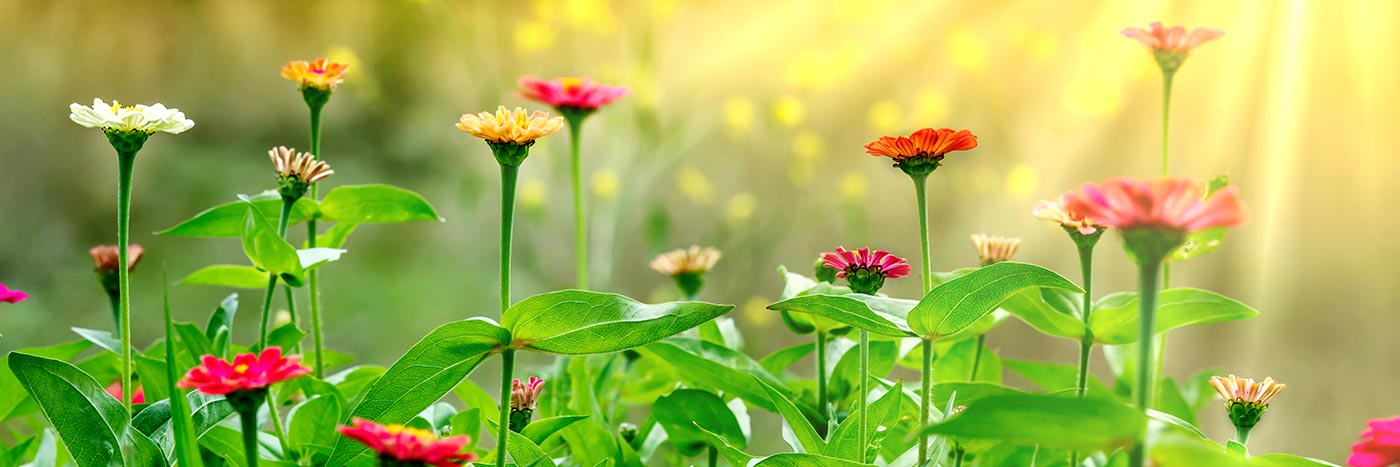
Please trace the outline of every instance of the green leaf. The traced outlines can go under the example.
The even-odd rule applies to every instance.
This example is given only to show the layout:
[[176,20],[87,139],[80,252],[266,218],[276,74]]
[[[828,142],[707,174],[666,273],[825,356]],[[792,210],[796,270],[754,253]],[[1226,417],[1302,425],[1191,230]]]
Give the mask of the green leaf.
[[206,285],[250,289],[267,289],[269,273],[250,266],[220,264],[208,266],[195,271],[178,282],[183,285]]
[[[968,339],[951,343],[938,343],[935,348],[935,359],[932,377],[934,381],[947,382],[967,382],[972,379],[974,360],[977,365],[976,380],[980,382],[987,382],[1000,384],[1002,380],[1002,363],[1000,357],[991,349],[987,348],[976,339]],[[977,352],[982,348],[980,358]]]
[[[1084,322],[1079,318],[1068,313],[1055,305],[1062,302],[1070,292],[1060,289],[1039,289],[1037,290],[1024,290],[1009,297],[1001,303],[1000,308],[1015,316],[1045,334],[1077,340],[1082,338],[1085,328]],[[1079,294],[1071,297],[1077,301],[1083,294]]]
[[747,440],[739,423],[734,414],[721,398],[710,392],[694,389],[678,389],[670,394],[657,399],[652,408],[652,415],[664,428],[672,445],[683,455],[689,457],[695,456],[705,451],[710,444],[709,438],[699,431],[702,429],[721,436],[730,444],[742,449],[746,446]]
[[[643,354],[678,368],[677,377],[688,386],[718,391],[738,397],[755,406],[770,411],[777,411],[766,390],[755,378],[772,387],[784,387],[782,382],[762,368],[760,364],[744,354],[721,346],[691,338],[669,338],[638,349]],[[799,407],[811,418],[825,420],[814,407],[803,405]]]
[[95,344],[101,348],[107,351],[120,354],[122,352],[120,340],[112,336],[112,332],[75,327],[70,329],[83,338]]
[[872,466],[868,464],[830,457],[810,454],[782,453],[766,457],[751,466],[756,467],[853,467]]
[[529,297],[510,307],[503,315],[501,324],[514,337],[513,346],[551,353],[571,355],[606,353],[642,346],[687,330],[730,311],[734,306],[695,302],[672,302],[652,305],[641,303],[621,295],[575,290],[563,290]]
[[[13,371],[0,371],[0,421],[7,421],[23,415],[32,413],[38,409],[32,404],[25,404],[32,401]],[[85,340],[80,340],[47,347],[40,347],[22,348],[11,354],[0,357],[0,367],[9,368],[10,355],[20,353],[62,360],[68,360],[72,359],[92,346],[92,342]]]
[[[1051,392],[1073,390],[1078,385],[1078,365],[1052,363],[1023,360],[1003,360],[1004,367],[1024,378],[1044,390]],[[1087,383],[1087,394],[1108,396],[1112,394],[1111,390],[1091,372],[1088,376]]]
[[261,270],[277,274],[290,274],[297,275],[301,273],[302,269],[296,250],[279,235],[274,227],[255,209],[250,206],[245,209],[246,215],[242,237],[243,245],[245,253],[255,267]]
[[[364,395],[350,412],[350,416],[368,419],[381,423],[405,423],[453,389],[488,355],[502,349],[510,340],[510,333],[489,320],[481,317],[446,324],[432,331],[390,367],[386,373],[372,384]],[[340,436],[335,442],[332,454],[326,465],[330,467],[341,467],[365,450],[364,446]]]
[[761,379],[755,378],[767,393],[777,412],[782,416],[785,423],[785,429],[791,430],[794,436],[799,442],[802,449],[809,453],[820,453],[825,449],[826,443],[820,436],[807,418],[787,396],[773,387],[765,383]]
[[[242,201],[235,201],[210,208],[175,226],[156,234],[161,235],[195,237],[238,237],[242,235],[248,202]],[[253,206],[266,218],[279,218],[282,202],[281,197],[275,192],[270,191],[249,197]],[[316,214],[317,209],[315,200],[304,198],[295,203],[288,222],[290,226],[307,220]]]
[[853,460],[860,459],[862,455],[869,456],[874,453],[874,448],[879,446],[887,433],[898,421],[901,403],[905,400],[902,381],[897,383],[884,394],[870,403],[867,409],[870,419],[867,425],[869,431],[868,446],[861,446],[859,442],[859,416],[853,412],[851,416],[841,423],[833,434],[821,454],[828,456]]
[[1079,287],[1053,271],[1031,264],[1012,262],[1002,262],[981,268],[944,283],[934,288],[910,311],[908,320],[910,328],[921,337],[934,338],[952,335],[971,325],[998,307],[1004,300],[1021,291],[1032,288],[1055,288],[1083,292]]
[[[910,337],[915,336],[901,316],[873,309],[871,303],[893,304],[895,299],[891,299],[860,294],[840,295],[841,296],[820,294],[799,296],[768,305],[769,309],[786,312],[816,315],[860,329],[866,330],[874,334],[892,337]],[[897,306],[886,306],[885,309],[897,309]],[[915,302],[904,300],[911,306]]]
[[1131,445],[1144,426],[1144,415],[1135,408],[1112,400],[1089,398],[1082,399],[1032,394],[987,397],[970,403],[962,413],[928,428],[927,433],[965,439],[999,440],[1020,445],[1039,445],[1043,447],[1084,451],[1108,450]]
[[[328,248],[342,248],[347,240],[349,235],[355,230],[358,224],[348,223],[337,223],[332,226],[323,234],[316,236],[316,246]],[[303,247],[310,248],[309,244]]]
[[[1242,303],[1210,291],[1192,288],[1174,288],[1159,293],[1154,335],[1182,327],[1254,318],[1259,315],[1258,311]],[[1105,297],[1095,304],[1095,310],[1090,317],[1090,327],[1097,343],[1111,345],[1127,344],[1138,341],[1138,322],[1139,304],[1136,294],[1122,293]]]
[[544,450],[528,438],[518,433],[511,431],[507,431],[507,440],[506,447],[515,466],[555,467],[556,465]]
[[529,423],[520,433],[536,444],[542,444],[552,435],[564,428],[580,420],[588,418],[588,415],[563,415],[555,417],[546,418]]
[[338,437],[336,426],[341,419],[344,408],[341,401],[333,395],[317,395],[309,398],[293,407],[288,417],[287,428],[287,438],[292,447],[299,448],[305,456],[315,452],[325,456],[329,455]]
[[379,223],[393,223],[432,220],[441,220],[431,206],[418,194],[395,186],[378,184],[369,185],[347,185],[337,187],[329,191],[321,202],[320,206],[322,217],[328,220],[344,223],[360,224]]
[[233,325],[233,319],[236,314],[239,302],[237,293],[232,293],[224,299],[211,315],[205,329],[205,335],[211,342],[215,339],[220,329],[225,328],[231,329]]
[[806,343],[792,346],[777,350],[759,360],[760,365],[768,372],[776,375],[784,373],[788,368],[799,360],[813,352],[815,348],[815,343]]

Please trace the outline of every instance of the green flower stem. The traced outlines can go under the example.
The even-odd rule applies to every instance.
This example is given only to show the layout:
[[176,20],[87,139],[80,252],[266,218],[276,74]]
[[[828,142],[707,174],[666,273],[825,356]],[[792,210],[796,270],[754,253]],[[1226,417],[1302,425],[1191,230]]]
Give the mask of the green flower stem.
[[249,467],[257,467],[259,458],[257,454],[258,446],[257,434],[258,432],[256,408],[255,410],[241,412],[239,415],[242,429],[241,432],[244,446],[247,465]]
[[1163,71],[1163,94],[1162,117],[1162,150],[1161,161],[1162,175],[1167,176],[1169,171],[1168,145],[1170,104],[1174,71]]
[[[929,422],[932,393],[932,381],[930,377],[933,363],[934,343],[932,339],[922,339],[921,345],[922,353],[921,387],[920,398],[920,421],[921,433]],[[927,436],[921,434],[919,443],[919,466],[925,465],[929,457]]]
[[861,329],[859,339],[859,354],[860,392],[858,409],[859,414],[858,434],[860,463],[867,462],[868,442],[868,404],[867,400],[869,390],[868,386],[869,374],[869,331]]
[[959,447],[954,447],[954,460],[953,467],[961,467],[964,461],[965,451]]
[[828,414],[828,409],[827,402],[828,396],[826,368],[826,355],[827,337],[824,330],[818,329],[816,333],[815,354],[816,352],[816,369],[817,397],[818,407],[824,417]]
[[[1140,305],[1138,350],[1136,370],[1135,403],[1145,413],[1150,407],[1154,385],[1154,372],[1150,368],[1153,357],[1153,332],[1155,328],[1155,316],[1159,274],[1162,264],[1162,257],[1156,256],[1139,258],[1142,263],[1140,267]],[[1144,427],[1130,455],[1129,467],[1143,467],[1146,456],[1146,421]]]
[[927,175],[922,176],[911,176],[916,190],[916,200],[919,214],[920,226],[920,239],[922,259],[922,277],[923,291],[925,295],[933,288],[928,229],[927,201],[926,196],[926,183]]
[[1236,426],[1236,441],[1243,446],[1247,446],[1248,439],[1250,434],[1252,427],[1248,428]]
[[500,416],[498,423],[496,462],[497,467],[504,467],[506,463],[506,441],[509,428],[510,406],[515,350],[508,348],[502,354],[503,362],[501,382],[500,411]]
[[[275,293],[278,280],[277,274],[270,273],[260,317],[260,331],[258,343],[258,351],[265,349],[268,345],[268,341],[271,306]],[[284,238],[287,230],[291,211],[296,201],[284,198],[281,208],[278,221],[278,236]]]
[[708,467],[718,467],[719,454],[717,448],[711,444],[708,451]]
[[976,382],[980,365],[980,361],[985,347],[985,340],[986,336],[985,333],[978,336],[977,339],[972,366],[969,377],[969,382]]
[[109,292],[108,296],[112,314],[114,320],[115,332],[120,334],[121,324],[121,305],[120,294],[110,294]]
[[[323,378],[324,360],[324,350],[322,324],[320,313],[318,270],[314,269],[308,272],[307,285],[309,297],[309,305],[312,325],[311,330],[313,340],[314,354],[313,375],[318,378]],[[322,106],[310,105],[310,152],[315,158],[322,159],[320,139],[320,123]],[[308,232],[307,242],[309,247],[315,248],[318,232],[316,219],[313,215],[307,222]],[[318,188],[314,183],[310,188],[309,195],[312,200],[318,200]]]
[[121,376],[123,405],[129,413],[132,407],[133,387],[132,383],[133,361],[133,349],[131,333],[130,300],[128,259],[129,251],[129,227],[131,200],[131,188],[136,152],[118,152],[119,171],[118,188],[118,198],[119,306],[118,312],[119,330],[122,347],[122,363]]
[[500,248],[500,307],[502,314],[508,309],[511,303],[510,275],[511,271],[511,254],[514,202],[516,191],[516,183],[518,176],[518,167],[501,164],[502,189]]
[[[1084,244],[1077,242],[1081,269],[1083,294],[1082,307],[1082,312],[1084,327],[1084,334],[1081,338],[1076,389],[1076,396],[1082,398],[1086,395],[1088,377],[1094,337],[1089,328],[1090,316],[1092,309],[1092,272],[1094,244]],[[1079,466],[1078,452],[1074,450],[1071,454],[1071,466]]]
[[580,134],[583,118],[567,118],[570,130],[571,169],[573,204],[575,226],[576,288],[583,290],[588,289],[588,253],[587,228],[584,210],[584,203],[581,177]]
[[[1161,157],[1162,173],[1164,177],[1169,175],[1169,121],[1171,96],[1175,70],[1163,69],[1162,135],[1162,152]],[[1154,373],[1153,381],[1160,381],[1163,370],[1167,339],[1167,333],[1155,337],[1157,358],[1151,362]],[[1161,286],[1163,290],[1170,288],[1171,278],[1171,263],[1163,261],[1161,268]],[[1149,399],[1149,404],[1155,405],[1155,399]]]
[[266,393],[266,399],[265,403],[269,410],[269,416],[274,428],[275,434],[284,452],[290,448],[283,425],[280,419],[280,415],[274,398],[270,389]]

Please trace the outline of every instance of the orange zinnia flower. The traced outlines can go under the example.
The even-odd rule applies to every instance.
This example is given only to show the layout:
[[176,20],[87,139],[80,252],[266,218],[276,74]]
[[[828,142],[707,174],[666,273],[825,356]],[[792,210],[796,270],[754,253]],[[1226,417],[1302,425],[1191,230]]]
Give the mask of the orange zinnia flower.
[[331,91],[341,83],[348,71],[348,64],[332,62],[323,57],[310,62],[302,60],[288,62],[282,70],[281,75],[286,78],[296,82],[301,89],[314,88],[323,91]]
[[907,137],[903,136],[896,137],[884,136],[866,145],[865,149],[869,155],[890,157],[896,161],[895,166],[912,175],[926,175],[938,167],[947,153],[954,151],[969,150],[977,147],[977,137],[968,130],[961,130],[925,128],[917,131]]

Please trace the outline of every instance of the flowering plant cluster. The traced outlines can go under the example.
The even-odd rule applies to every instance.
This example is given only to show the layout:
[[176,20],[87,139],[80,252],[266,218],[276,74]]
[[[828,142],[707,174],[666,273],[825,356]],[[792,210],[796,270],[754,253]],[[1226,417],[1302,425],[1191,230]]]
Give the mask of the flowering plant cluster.
[[[628,95],[628,89],[585,78],[519,78],[517,97],[547,106],[557,114],[501,104],[493,111],[462,114],[455,128],[487,144],[462,145],[472,157],[492,156],[500,169],[499,277],[499,308],[439,325],[386,367],[330,350],[321,329],[353,306],[321,291],[319,272],[349,253],[349,235],[366,224],[443,221],[428,201],[410,190],[383,184],[327,186],[338,181],[321,147],[321,114],[351,76],[348,64],[322,59],[288,62],[280,74],[294,83],[309,113],[307,152],[280,145],[269,149],[265,192],[237,195],[158,233],[165,236],[235,239],[247,263],[210,265],[185,273],[179,283],[254,291],[256,329],[234,324],[241,296],[229,294],[201,324],[176,321],[167,290],[163,317],[130,306],[130,282],[146,250],[129,242],[134,157],[154,133],[180,134],[195,126],[181,111],[161,105],[72,104],[70,118],[80,126],[101,129],[118,156],[117,244],[90,249],[100,285],[113,304],[113,331],[78,329],[80,341],[11,353],[0,370],[0,420],[18,444],[0,452],[0,465],[96,467],[309,466],[360,467],[729,465],[733,466],[1070,467],[1328,466],[1333,463],[1291,455],[1250,453],[1249,437],[1286,384],[1203,372],[1184,378],[1162,373],[1166,337],[1177,328],[1258,317],[1251,306],[1207,290],[1171,286],[1170,267],[1208,250],[1195,248],[1207,234],[1217,242],[1248,219],[1242,192],[1221,179],[1208,183],[1168,173],[1166,145],[1161,176],[1121,177],[1081,185],[1029,209],[1032,216],[1064,230],[1080,260],[1079,280],[1016,259],[1022,239],[978,233],[970,236],[976,261],[939,273],[932,266],[927,179],[946,163],[954,166],[980,143],[971,129],[928,127],[901,136],[880,136],[863,147],[869,156],[887,157],[912,183],[917,213],[889,221],[918,225],[918,256],[905,253],[916,241],[803,254],[802,264],[817,258],[811,275],[781,269],[782,298],[766,307],[805,342],[757,358],[747,354],[730,306],[701,301],[708,275],[721,273],[719,249],[697,245],[657,254],[649,267],[676,285],[675,301],[648,303],[590,288],[588,228],[580,176],[582,122]],[[511,281],[517,180],[537,142],[569,127],[576,287],[515,299]],[[986,337],[1013,318],[1078,348],[1077,363],[1003,359]],[[1121,32],[1149,47],[1169,86],[1190,51],[1222,33],[1154,24]],[[1099,240],[1107,233],[1119,239],[1138,270],[1138,290],[1095,295],[1092,272]],[[1372,420],[1347,462],[1352,466],[1381,467],[1400,463],[1400,419]],[[131,332],[132,319],[163,321],[165,333],[152,346],[137,346]],[[1201,432],[1203,416],[1230,421],[1235,437],[1222,443]],[[902,298],[883,292],[888,280],[919,281],[920,295]],[[782,429],[755,431],[749,423],[753,412],[769,412]],[[499,361],[499,383],[471,379],[482,364]],[[1109,380],[1090,372],[1097,345],[1113,371]],[[27,294],[0,284],[0,301],[23,308]],[[1002,378],[1009,371],[1031,383],[1013,387]],[[824,245],[842,245],[848,238],[821,238]],[[959,178],[956,167],[936,173]],[[247,164],[267,164],[251,153]]]

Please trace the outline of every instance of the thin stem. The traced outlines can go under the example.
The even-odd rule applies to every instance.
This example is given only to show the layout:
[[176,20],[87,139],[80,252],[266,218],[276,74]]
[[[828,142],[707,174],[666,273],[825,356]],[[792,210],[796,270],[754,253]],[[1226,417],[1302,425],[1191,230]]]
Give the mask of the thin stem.
[[510,275],[511,271],[511,251],[514,202],[518,172],[518,167],[501,164],[502,186],[501,211],[500,254],[500,292],[501,308],[502,315],[508,309],[511,303]]
[[282,448],[285,452],[290,446],[287,440],[285,431],[283,427],[275,400],[270,390],[266,394],[265,403],[269,410],[269,416],[274,428],[276,437],[277,437]]
[[719,454],[717,449],[714,445],[709,446],[708,463],[708,467],[718,467]]
[[580,134],[582,118],[569,119],[570,135],[572,187],[575,233],[576,273],[576,288],[586,290],[588,286],[588,254],[587,229],[584,211],[584,203],[581,177]]
[[268,344],[268,340],[271,305],[274,297],[278,279],[276,274],[269,273],[268,282],[260,317],[260,331],[257,350],[261,350],[267,348]]
[[112,314],[114,320],[115,332],[120,334],[121,324],[121,305],[120,294],[113,294],[109,293],[108,296]]
[[[298,315],[293,289],[292,287],[286,286],[284,288],[290,322],[295,327],[297,327]],[[300,354],[300,341],[291,349],[289,349],[292,354]]]
[[129,272],[127,267],[129,250],[129,228],[131,197],[131,187],[134,169],[135,152],[118,154],[119,168],[118,193],[119,308],[118,313],[119,330],[122,347],[122,368],[121,372],[122,392],[122,402],[127,411],[131,412],[133,392],[132,378],[133,366],[130,307]]
[[869,335],[868,331],[861,329],[859,339],[859,371],[860,375],[859,415],[858,433],[860,462],[864,463],[867,461],[868,443],[868,404],[867,400],[869,391],[868,385],[869,375]]
[[1163,94],[1162,117],[1162,146],[1161,163],[1162,175],[1165,176],[1169,174],[1169,137],[1169,120],[1171,95],[1174,72],[1163,72]]
[[[318,378],[323,378],[324,360],[324,355],[322,324],[320,313],[319,278],[319,271],[314,269],[308,272],[308,289],[314,351],[314,375]],[[321,127],[320,123],[322,106],[311,105],[310,110],[310,150],[312,155],[322,159],[320,139]],[[316,248],[316,244],[318,231],[316,219],[314,216],[307,221],[308,235],[307,241],[309,247]],[[318,189],[314,183],[310,188],[309,195],[312,200],[318,200]]]
[[964,450],[960,448],[955,448],[954,453],[954,467],[960,467],[962,466],[965,454]]
[[[1079,244],[1078,249],[1082,278],[1081,282],[1084,292],[1081,306],[1084,328],[1084,334],[1080,341],[1078,374],[1076,388],[1077,397],[1082,398],[1086,395],[1088,377],[1094,337],[1089,328],[1090,316],[1093,301],[1092,294],[1092,280],[1093,252],[1094,244]],[[1071,454],[1071,466],[1079,466],[1078,452],[1074,450]]]
[[[278,224],[278,233],[279,237],[285,240],[290,220],[290,216],[296,200],[284,198],[279,215]],[[289,315],[292,323],[296,323],[297,317],[294,294],[292,288],[289,284],[288,286],[284,287]],[[292,349],[287,349],[297,353],[295,347]]]
[[506,463],[506,441],[509,428],[510,406],[515,350],[507,349],[502,353],[503,361],[501,384],[500,412],[496,461],[497,467],[504,467]]
[[258,431],[256,410],[240,413],[240,419],[247,466],[254,467],[258,466],[258,457],[257,453],[258,447],[257,435]]
[[[1158,276],[1161,266],[1161,258],[1142,258],[1140,270],[1140,305],[1138,351],[1136,368],[1137,372],[1135,391],[1135,403],[1145,414],[1150,406],[1154,384],[1154,372],[1150,369],[1153,356],[1153,332],[1155,328],[1156,297],[1158,285]],[[1145,459],[1147,430],[1144,422],[1144,427],[1130,456],[1129,467],[1143,467]]]
[[922,176],[910,176],[914,183],[920,223],[920,237],[922,260],[922,279],[923,291],[925,295],[933,288],[929,241],[926,190],[926,175]]
[[984,334],[978,336],[970,373],[969,382],[976,382],[980,365],[980,361],[985,347],[985,341],[986,335]]
[[934,344],[932,339],[922,339],[921,345],[922,351],[921,387],[920,400],[920,422],[919,461],[918,465],[922,466],[927,463],[929,454],[928,449],[928,437],[925,433],[930,417],[932,382],[931,373],[932,369]]
[[827,337],[824,331],[819,329],[816,333],[816,344],[815,342],[816,362],[817,398],[818,406],[823,416],[828,415],[827,397],[826,355]]
[[1251,429],[1252,428],[1236,427],[1236,440],[1238,443],[1247,447],[1247,444]]

